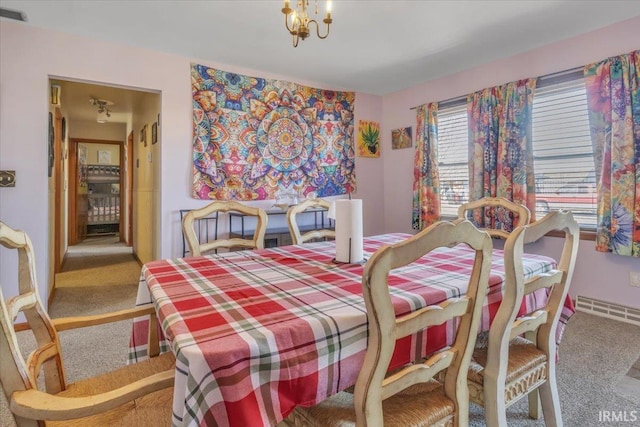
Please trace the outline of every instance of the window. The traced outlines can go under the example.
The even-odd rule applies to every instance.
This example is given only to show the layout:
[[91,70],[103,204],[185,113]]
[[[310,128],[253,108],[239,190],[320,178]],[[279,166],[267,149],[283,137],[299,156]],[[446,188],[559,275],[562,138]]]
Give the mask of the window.
[[466,105],[463,101],[461,105],[445,108],[439,108],[438,113],[438,161],[441,204],[441,216],[457,216],[457,210],[459,205],[468,201],[469,176],[468,163],[468,130]]
[[534,156],[534,167],[536,182],[536,217],[540,217],[552,210],[563,209],[572,211],[576,220],[584,228],[596,229],[596,192],[595,171],[590,134],[586,94],[584,81],[581,75],[576,79],[558,83],[544,84],[544,80],[539,83],[534,97],[532,114],[533,124],[533,133],[532,137]]
[[[540,79],[534,97],[532,114],[534,167],[536,182],[536,216],[540,218],[550,211],[560,209],[571,210],[582,228],[595,230],[596,218],[596,189],[595,172],[590,134],[585,86],[581,70],[556,77]],[[446,216],[456,216],[458,206],[468,201],[469,178],[468,173],[468,130],[466,105],[460,100],[438,110],[438,154],[441,201],[441,215]]]

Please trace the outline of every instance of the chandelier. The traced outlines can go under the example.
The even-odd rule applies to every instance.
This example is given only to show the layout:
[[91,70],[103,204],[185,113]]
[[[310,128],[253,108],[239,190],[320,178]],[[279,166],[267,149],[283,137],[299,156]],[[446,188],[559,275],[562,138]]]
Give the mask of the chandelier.
[[[325,18],[321,21],[326,24],[326,33],[323,37],[320,33],[319,25],[316,19],[310,19],[308,11],[310,0],[298,0],[295,9],[290,8],[290,0],[284,0],[284,6],[281,10],[285,17],[285,24],[286,28],[293,37],[293,47],[297,47],[300,39],[305,40],[310,34],[310,30],[311,24],[315,24],[317,37],[324,40],[329,34],[330,26],[332,22],[331,13],[331,0],[327,1],[327,10]],[[314,15],[318,15],[318,0],[315,0],[315,11]]]

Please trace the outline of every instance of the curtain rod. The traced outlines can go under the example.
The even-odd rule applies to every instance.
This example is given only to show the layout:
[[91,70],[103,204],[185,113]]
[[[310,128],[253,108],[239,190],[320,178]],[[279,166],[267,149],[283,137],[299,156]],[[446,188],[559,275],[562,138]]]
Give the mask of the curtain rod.
[[[575,74],[580,73],[581,77],[584,66],[580,66],[558,72],[548,74],[538,77],[539,82],[538,87],[543,87],[552,84],[557,83],[577,77]],[[448,107],[466,101],[467,95],[463,95],[438,102],[439,106]],[[415,110],[418,106],[410,107],[410,110]]]

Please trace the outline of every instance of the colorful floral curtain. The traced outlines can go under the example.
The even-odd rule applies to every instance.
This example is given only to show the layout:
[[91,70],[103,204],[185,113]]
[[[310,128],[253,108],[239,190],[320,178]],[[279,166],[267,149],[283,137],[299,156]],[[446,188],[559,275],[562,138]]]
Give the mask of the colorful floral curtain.
[[584,72],[589,110],[589,116],[598,188],[596,250],[635,257],[640,257],[640,50],[628,54],[610,58],[601,62],[585,66]]
[[417,107],[417,121],[416,144],[414,167],[412,229],[421,230],[440,219],[440,195],[438,171],[437,138],[437,117],[438,103],[430,103]]
[[[535,183],[531,134],[532,128],[532,103],[537,79],[525,79],[500,86],[484,89],[469,95],[467,101],[469,137],[469,154],[470,200],[475,200],[485,197],[504,197],[509,200],[527,206],[532,213],[532,220],[535,220]],[[474,220],[478,226],[509,231],[514,227],[512,214],[508,210],[488,208],[481,212],[474,213]]]

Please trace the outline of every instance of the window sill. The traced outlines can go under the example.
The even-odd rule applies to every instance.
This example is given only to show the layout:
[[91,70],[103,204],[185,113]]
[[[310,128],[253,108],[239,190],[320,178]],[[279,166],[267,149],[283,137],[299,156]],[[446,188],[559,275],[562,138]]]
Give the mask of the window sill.
[[[580,228],[580,240],[591,241],[595,241],[596,233],[594,229]],[[545,236],[554,237],[564,237],[561,231],[551,231]],[[459,218],[455,216],[445,215],[446,216],[441,216],[441,220],[446,221],[453,221]]]
[[[596,233],[594,230],[588,229],[581,229],[580,232],[580,240],[591,241],[595,241]],[[564,237],[564,235],[559,231],[552,231],[546,234],[546,236],[555,237]]]

